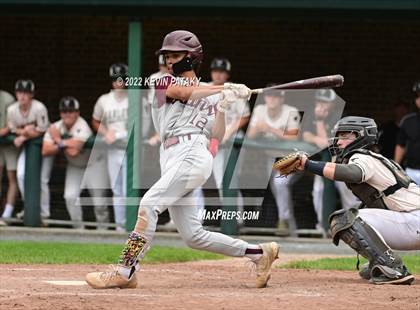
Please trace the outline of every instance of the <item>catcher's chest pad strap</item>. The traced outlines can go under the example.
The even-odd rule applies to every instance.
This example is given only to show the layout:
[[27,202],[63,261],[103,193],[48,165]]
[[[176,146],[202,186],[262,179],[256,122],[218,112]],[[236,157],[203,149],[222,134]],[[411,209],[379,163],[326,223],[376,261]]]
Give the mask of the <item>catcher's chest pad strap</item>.
[[361,200],[366,207],[375,208],[388,209],[385,203],[382,198],[391,195],[401,188],[408,188],[409,184],[414,181],[408,176],[405,172],[397,163],[371,151],[363,149],[358,149],[351,152],[346,156],[345,161],[347,164],[350,157],[354,154],[358,153],[366,155],[371,156],[378,160],[392,173],[396,180],[396,184],[390,186],[383,191],[378,190],[372,186],[366,183],[362,183],[358,184],[354,183],[346,183],[347,187]]
[[329,220],[332,236],[333,242],[337,247],[339,243],[339,232],[343,231],[352,226],[358,214],[358,210],[354,208],[352,208],[348,210],[340,210],[336,211],[330,215]]

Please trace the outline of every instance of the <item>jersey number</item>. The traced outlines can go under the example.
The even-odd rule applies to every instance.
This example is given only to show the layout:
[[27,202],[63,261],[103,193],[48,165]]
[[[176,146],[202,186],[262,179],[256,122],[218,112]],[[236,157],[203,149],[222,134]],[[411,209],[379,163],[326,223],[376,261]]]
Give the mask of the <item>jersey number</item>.
[[208,121],[208,119],[202,116],[200,117],[199,118],[199,114],[196,114],[191,120],[189,123],[201,129],[202,130],[204,130],[204,128]]

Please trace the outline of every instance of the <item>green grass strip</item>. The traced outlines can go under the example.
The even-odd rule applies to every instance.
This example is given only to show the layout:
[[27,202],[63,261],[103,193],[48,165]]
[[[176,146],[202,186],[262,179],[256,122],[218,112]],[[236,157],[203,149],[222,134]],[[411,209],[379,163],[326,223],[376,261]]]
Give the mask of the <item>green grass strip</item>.
[[[81,243],[47,242],[13,241],[0,241],[0,263],[5,264],[111,264],[116,263],[124,245],[104,244],[87,244]],[[144,259],[144,263],[164,263],[181,262],[222,259],[224,256],[207,252],[194,250],[186,248],[165,247],[159,246],[153,246]]]
[[[280,266],[280,268],[295,269],[305,269],[328,270],[347,270],[352,271],[356,270],[356,257],[344,257],[342,258],[325,258],[314,260],[303,260],[293,261],[286,264]],[[403,255],[402,257],[405,264],[408,268],[411,273],[415,273],[420,274],[420,254],[416,255]],[[360,265],[366,262],[366,259],[362,258],[360,260]]]

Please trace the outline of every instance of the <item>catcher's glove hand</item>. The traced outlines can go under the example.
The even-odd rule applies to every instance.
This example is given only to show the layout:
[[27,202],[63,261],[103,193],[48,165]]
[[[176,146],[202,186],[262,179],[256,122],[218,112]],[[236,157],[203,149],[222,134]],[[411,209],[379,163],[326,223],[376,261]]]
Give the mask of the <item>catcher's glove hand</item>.
[[301,163],[302,156],[308,156],[305,152],[299,151],[290,154],[279,160],[274,163],[273,168],[274,169],[278,171],[279,171],[280,176],[284,177],[289,175],[289,174],[297,172],[299,167]]

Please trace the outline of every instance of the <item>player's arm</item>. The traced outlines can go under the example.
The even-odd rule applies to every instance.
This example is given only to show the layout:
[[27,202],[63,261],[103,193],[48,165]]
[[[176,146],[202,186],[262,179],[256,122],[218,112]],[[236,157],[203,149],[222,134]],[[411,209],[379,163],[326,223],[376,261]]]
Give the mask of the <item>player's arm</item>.
[[62,140],[63,145],[65,154],[70,157],[74,157],[78,156],[83,148],[85,142],[74,138],[72,138],[68,139]]
[[44,131],[41,131],[37,129],[34,125],[26,125],[23,130],[23,137],[24,135],[26,139],[31,139],[36,138],[44,134]]
[[338,164],[329,162],[317,161],[310,160],[306,156],[302,156],[301,162],[298,168],[300,170],[305,170],[310,172],[327,178],[331,180],[341,181],[351,183],[358,183],[362,182],[363,178],[363,173],[361,168],[355,164]]
[[401,164],[402,161],[406,152],[406,148],[404,146],[397,144],[396,145],[394,153],[394,160],[399,164]]
[[406,152],[406,145],[408,138],[405,128],[404,124],[405,125],[404,121],[403,121],[400,126],[400,130],[399,130],[396,142],[396,146],[394,152],[394,160],[399,164],[401,164]]
[[298,139],[298,129],[291,129],[287,130],[279,129],[269,126],[268,127],[268,131],[272,133],[277,137],[283,140],[286,140],[293,141]]
[[211,134],[212,138],[216,139],[220,142],[223,138],[225,134],[226,130],[225,117],[225,113],[221,112],[222,111],[217,111],[216,113],[215,120],[213,125]]
[[42,146],[42,156],[55,156],[60,150],[59,145],[58,145],[51,140],[44,140]]
[[6,126],[6,127],[0,129],[0,136],[5,136],[10,133],[10,131],[9,127]]
[[166,90],[166,97],[177,99],[181,101],[185,102],[189,100],[194,100],[220,93],[224,89],[224,85],[210,85],[188,86],[174,85],[170,85]]

